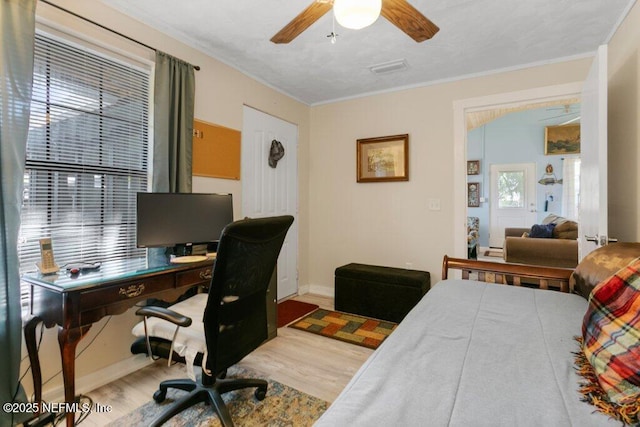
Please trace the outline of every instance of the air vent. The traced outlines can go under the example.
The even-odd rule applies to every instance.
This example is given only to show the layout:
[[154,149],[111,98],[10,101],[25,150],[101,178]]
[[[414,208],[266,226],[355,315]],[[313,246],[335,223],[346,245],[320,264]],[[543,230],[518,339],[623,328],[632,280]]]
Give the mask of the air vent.
[[408,67],[405,59],[400,59],[402,60],[397,60],[370,66],[369,69],[372,73],[377,74],[386,74],[394,72],[406,70]]

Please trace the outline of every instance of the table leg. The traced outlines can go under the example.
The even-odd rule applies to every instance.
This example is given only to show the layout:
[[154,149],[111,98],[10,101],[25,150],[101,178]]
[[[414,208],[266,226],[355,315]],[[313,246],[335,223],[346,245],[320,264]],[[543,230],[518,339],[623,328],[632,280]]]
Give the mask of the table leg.
[[[24,328],[25,343],[28,353],[32,374],[34,393],[34,402],[41,402],[42,392],[42,381],[41,370],[36,339],[36,329],[38,324],[42,322],[41,318],[35,316],[25,323]],[[38,415],[39,411],[35,413]]]
[[[65,403],[74,403],[76,399],[75,394],[75,354],[77,344],[88,331],[91,326],[85,326],[76,328],[68,329],[60,327],[58,333],[58,339],[61,353],[63,378],[65,393]],[[75,412],[68,412],[66,415],[66,423],[67,427],[73,427],[75,423]]]

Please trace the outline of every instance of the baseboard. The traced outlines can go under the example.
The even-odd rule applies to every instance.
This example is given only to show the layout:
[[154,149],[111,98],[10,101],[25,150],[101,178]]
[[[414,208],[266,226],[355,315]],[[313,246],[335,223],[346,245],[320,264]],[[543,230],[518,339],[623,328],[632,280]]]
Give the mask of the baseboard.
[[[87,393],[136,371],[153,363],[152,360],[144,355],[135,355],[121,361],[81,377],[76,377],[75,386],[76,395]],[[62,385],[52,388],[43,392],[43,400],[49,402],[64,402],[64,387]]]
[[332,287],[323,286],[319,285],[315,285],[311,284],[312,285],[307,285],[299,286],[299,294],[302,295],[308,293],[328,297],[335,298],[335,289]]

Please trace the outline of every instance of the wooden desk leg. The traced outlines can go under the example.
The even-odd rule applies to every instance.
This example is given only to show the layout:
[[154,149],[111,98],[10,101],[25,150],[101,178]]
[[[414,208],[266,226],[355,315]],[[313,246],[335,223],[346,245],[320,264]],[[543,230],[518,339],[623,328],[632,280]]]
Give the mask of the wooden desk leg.
[[[42,381],[41,370],[36,339],[36,329],[38,324],[42,322],[41,318],[35,316],[25,323],[24,328],[25,343],[28,353],[32,374],[34,393],[34,402],[41,402],[42,392]],[[34,414],[38,415],[39,411]]]
[[[60,327],[58,333],[58,339],[61,353],[63,378],[65,393],[65,403],[74,403],[76,399],[75,394],[75,354],[77,344],[88,331],[90,326],[68,329]],[[67,427],[73,427],[75,423],[75,412],[68,412],[66,415],[66,423]]]

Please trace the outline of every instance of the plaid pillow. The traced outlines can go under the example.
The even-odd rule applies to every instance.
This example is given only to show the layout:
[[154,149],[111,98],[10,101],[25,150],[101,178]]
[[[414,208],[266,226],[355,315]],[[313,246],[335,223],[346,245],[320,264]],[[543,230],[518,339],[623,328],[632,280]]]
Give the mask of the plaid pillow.
[[[637,258],[613,275],[596,286],[590,295],[588,308],[584,318],[582,330],[582,350],[593,371],[592,382],[594,377],[604,393],[598,397],[622,411],[637,414],[640,407],[640,258]],[[581,390],[588,401],[599,400],[585,394],[596,394],[592,383],[589,388]],[[588,380],[590,375],[581,372]]]

